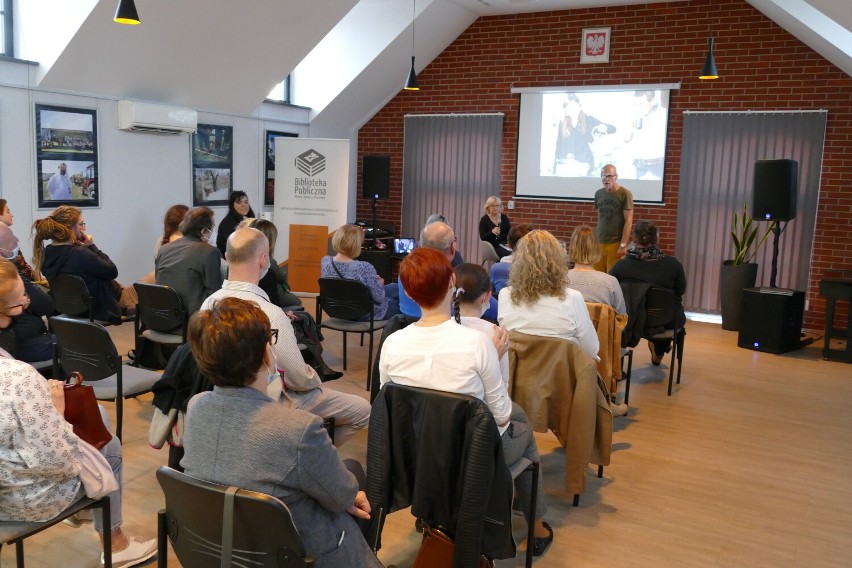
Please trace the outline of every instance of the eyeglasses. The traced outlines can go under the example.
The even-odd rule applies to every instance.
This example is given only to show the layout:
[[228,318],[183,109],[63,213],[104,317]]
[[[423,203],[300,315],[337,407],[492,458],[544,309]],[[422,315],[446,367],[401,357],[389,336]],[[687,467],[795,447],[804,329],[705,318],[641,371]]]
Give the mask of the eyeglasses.
[[611,179],[617,177],[617,174],[605,174],[607,175],[602,175],[602,179]]
[[83,228],[85,228],[87,226],[85,221],[81,222],[80,221],[79,226],[81,226]]
[[30,305],[30,300],[25,291],[21,297],[21,303],[3,308],[1,313],[7,314],[13,310],[18,308],[25,309]]
[[279,334],[279,330],[276,328],[272,328],[270,331],[270,336],[269,343],[272,345],[276,345],[278,340]]

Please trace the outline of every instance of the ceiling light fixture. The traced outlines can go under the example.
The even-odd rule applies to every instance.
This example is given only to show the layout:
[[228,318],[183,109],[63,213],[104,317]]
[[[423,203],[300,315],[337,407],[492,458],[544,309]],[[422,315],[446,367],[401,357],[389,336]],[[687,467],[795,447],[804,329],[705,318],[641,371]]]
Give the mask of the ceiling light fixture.
[[135,25],[141,24],[135,5],[134,0],[119,0],[114,18],[114,22],[122,24]]
[[708,50],[705,62],[699,77],[702,80],[707,80],[718,79],[718,72],[715,63],[713,52],[713,46],[714,40],[712,37],[708,39]]
[[416,0],[412,0],[412,46],[411,67],[403,90],[414,91],[420,90],[419,89],[417,78],[414,66],[415,59],[414,38],[414,26],[416,10]]

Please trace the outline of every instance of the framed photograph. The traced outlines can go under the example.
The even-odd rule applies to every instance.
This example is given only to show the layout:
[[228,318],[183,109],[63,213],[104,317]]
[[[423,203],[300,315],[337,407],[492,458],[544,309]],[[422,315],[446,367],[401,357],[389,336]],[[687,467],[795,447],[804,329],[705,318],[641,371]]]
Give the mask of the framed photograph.
[[584,28],[582,32],[581,51],[580,64],[606,63],[609,61],[609,57],[611,37],[611,27],[602,27],[600,28]]
[[38,209],[48,209],[63,205],[73,205],[79,207],[99,207],[100,187],[98,183],[97,132],[97,119],[95,110],[35,104],[37,189]]
[[192,181],[193,193],[192,203],[194,207],[203,205],[210,206],[227,205],[229,195],[232,189],[233,147],[233,127],[204,124],[198,124],[196,132],[192,136],[192,167],[193,177]]
[[264,201],[263,205],[268,206],[274,205],[275,160],[275,144],[274,139],[277,137],[298,137],[298,134],[273,131],[267,130],[265,134],[265,145],[266,149],[265,156],[265,178]]

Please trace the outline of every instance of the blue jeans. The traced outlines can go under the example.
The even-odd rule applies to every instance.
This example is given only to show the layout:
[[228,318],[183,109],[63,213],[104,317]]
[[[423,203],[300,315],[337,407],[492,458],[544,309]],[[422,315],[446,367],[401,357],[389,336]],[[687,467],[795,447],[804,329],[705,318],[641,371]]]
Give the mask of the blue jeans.
[[[109,443],[100,449],[101,454],[105,457],[112,469],[118,483],[119,489],[109,494],[108,496],[110,503],[110,528],[111,532],[117,530],[121,525],[121,499],[122,476],[122,451],[121,444],[117,437],[113,436]],[[102,514],[95,514],[93,519],[96,532],[103,533],[104,523]],[[81,486],[79,497],[85,496],[84,490]]]

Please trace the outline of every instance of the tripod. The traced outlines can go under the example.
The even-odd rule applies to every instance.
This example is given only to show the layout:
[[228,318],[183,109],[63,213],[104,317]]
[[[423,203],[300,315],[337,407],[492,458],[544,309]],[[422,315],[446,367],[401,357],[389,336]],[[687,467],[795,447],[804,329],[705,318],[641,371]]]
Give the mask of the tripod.
[[376,208],[379,195],[374,193],[371,207],[372,207],[372,231],[373,238],[372,243],[372,247],[375,251],[379,248],[377,245],[378,242],[377,237],[377,229],[376,225],[377,219]]

